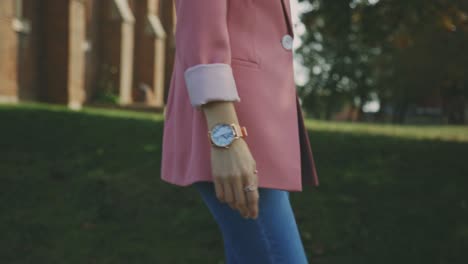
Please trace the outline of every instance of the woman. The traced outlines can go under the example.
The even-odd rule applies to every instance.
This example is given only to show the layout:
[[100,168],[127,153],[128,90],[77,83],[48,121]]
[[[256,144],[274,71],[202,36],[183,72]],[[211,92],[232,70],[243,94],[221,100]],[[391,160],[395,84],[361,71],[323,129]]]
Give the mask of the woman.
[[227,263],[308,263],[289,201],[289,191],[301,191],[304,184],[318,186],[318,179],[295,88],[293,72],[293,30],[291,21],[289,0],[176,0],[176,56],[165,114],[161,178],[169,183],[181,186],[194,186],[201,196],[217,222],[223,236]]

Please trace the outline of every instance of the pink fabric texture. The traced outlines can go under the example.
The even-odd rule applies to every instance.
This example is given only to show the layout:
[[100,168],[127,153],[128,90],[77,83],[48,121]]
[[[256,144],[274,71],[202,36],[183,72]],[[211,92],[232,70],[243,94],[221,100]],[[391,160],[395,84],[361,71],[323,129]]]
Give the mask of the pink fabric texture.
[[210,162],[211,146],[207,135],[208,131],[207,123],[203,111],[197,111],[200,105],[210,100],[233,100],[240,126],[247,127],[248,135],[245,139],[256,162],[258,171],[259,186],[301,192],[304,185],[318,186],[318,178],[307,131],[304,126],[294,81],[293,52],[290,46],[284,46],[282,39],[287,35],[294,36],[290,15],[290,0],[257,0],[253,1],[237,0],[176,0],[176,29],[175,34],[176,54],[165,112],[161,167],[161,180],[180,186],[187,186],[198,181],[213,181]]
[[211,101],[217,101],[221,100],[226,101],[232,101],[239,102],[240,100],[235,83],[235,82],[230,64],[216,63],[210,64],[201,64],[193,66],[186,70],[184,75],[191,103],[195,108],[200,111],[202,105]]

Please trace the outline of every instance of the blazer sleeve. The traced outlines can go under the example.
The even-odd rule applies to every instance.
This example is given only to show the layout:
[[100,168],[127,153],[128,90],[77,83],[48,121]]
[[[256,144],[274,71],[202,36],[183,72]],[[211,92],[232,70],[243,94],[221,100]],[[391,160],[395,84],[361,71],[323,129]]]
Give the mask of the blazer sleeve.
[[240,101],[231,66],[231,55],[229,35],[227,24],[227,16],[228,0],[178,0],[176,7],[177,18],[175,34],[176,55],[183,65],[184,77],[191,105],[200,111],[202,105],[211,101]]

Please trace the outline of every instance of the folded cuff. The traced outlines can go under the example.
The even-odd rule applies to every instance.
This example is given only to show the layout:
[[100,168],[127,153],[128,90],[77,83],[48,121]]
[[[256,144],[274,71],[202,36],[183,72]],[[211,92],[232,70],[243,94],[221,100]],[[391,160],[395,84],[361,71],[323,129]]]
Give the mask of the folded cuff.
[[201,111],[201,105],[202,105],[211,101],[234,101],[239,102],[240,100],[234,78],[231,66],[229,64],[219,63],[214,63],[210,64],[198,64],[187,69],[184,74],[186,84],[189,96],[192,106]]

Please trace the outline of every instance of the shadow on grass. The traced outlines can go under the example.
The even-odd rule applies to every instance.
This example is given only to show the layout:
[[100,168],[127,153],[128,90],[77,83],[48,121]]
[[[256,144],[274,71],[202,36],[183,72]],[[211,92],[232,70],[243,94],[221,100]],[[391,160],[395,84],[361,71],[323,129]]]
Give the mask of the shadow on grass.
[[[0,151],[0,258],[5,263],[223,263],[223,245],[218,228],[193,188],[181,188],[163,182],[159,179],[163,122],[145,116],[125,117],[30,108],[0,109],[1,130]],[[321,184],[318,189],[305,188],[303,193],[291,193],[291,198],[308,256],[315,263],[467,263],[465,252],[468,248],[468,199],[466,190],[468,170],[468,143],[405,139],[394,137],[319,131],[311,131],[310,136]]]
[[320,188],[310,191],[307,187],[303,193],[293,193],[291,197],[302,231],[308,252],[314,252],[318,255],[316,263],[465,263],[468,259],[465,253],[468,248],[468,198],[467,194],[468,178],[468,165],[464,157],[468,157],[468,143],[436,141],[432,140],[414,140],[394,137],[363,135],[333,132],[317,132],[311,131],[310,135],[321,183]]

